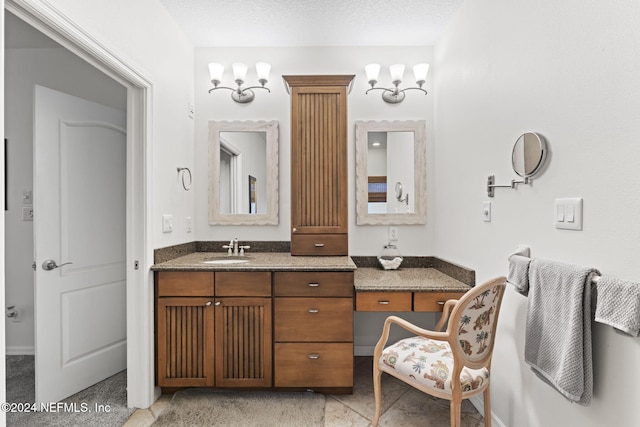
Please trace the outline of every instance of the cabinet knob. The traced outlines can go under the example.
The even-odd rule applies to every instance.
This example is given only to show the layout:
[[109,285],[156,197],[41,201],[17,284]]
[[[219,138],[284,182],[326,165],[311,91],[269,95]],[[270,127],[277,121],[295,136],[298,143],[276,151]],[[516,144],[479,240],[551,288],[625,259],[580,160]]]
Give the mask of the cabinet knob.
[[380,300],[377,302],[381,305],[387,305],[391,303],[387,300]]
[[321,354],[315,353],[310,353],[312,354],[308,354],[308,358],[313,360],[318,359],[319,359],[320,355]]
[[212,302],[211,301],[207,301],[209,302],[206,302],[205,306],[211,306]]
[[213,304],[216,306],[220,306],[221,304],[221,302],[219,301],[217,301]]
[[319,312],[319,309],[308,309],[308,312],[314,314]]
[[293,233],[296,233],[297,232],[297,228],[294,227],[292,230]]

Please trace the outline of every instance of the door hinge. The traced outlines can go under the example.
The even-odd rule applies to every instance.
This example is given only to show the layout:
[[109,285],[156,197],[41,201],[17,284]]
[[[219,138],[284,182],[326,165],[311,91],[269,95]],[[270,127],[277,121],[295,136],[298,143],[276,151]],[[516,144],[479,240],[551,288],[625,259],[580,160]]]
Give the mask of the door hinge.
[[139,269],[139,262],[140,261],[136,260],[134,262],[134,269],[137,270]]

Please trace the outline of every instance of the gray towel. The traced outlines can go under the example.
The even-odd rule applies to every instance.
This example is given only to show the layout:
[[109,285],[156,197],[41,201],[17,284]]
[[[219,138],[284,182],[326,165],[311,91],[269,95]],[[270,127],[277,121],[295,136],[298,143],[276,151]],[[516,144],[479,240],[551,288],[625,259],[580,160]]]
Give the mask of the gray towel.
[[595,321],[606,324],[635,337],[640,336],[640,284],[626,281],[607,276],[602,276],[597,283],[596,291],[597,293]]
[[533,259],[530,265],[528,307],[525,344],[525,360],[535,372],[571,401],[584,405],[589,405],[592,397],[593,387],[591,330],[591,295],[592,277],[599,273],[594,269],[545,260]]
[[507,282],[514,286],[517,292],[527,297],[529,290],[529,267],[531,260],[530,258],[516,254],[514,254],[509,257],[509,272]]

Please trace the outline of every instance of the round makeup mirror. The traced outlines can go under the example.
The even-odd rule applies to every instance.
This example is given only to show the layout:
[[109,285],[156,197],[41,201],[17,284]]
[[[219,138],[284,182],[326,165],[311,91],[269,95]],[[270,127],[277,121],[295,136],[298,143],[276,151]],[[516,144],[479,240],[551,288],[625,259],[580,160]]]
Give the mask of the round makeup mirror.
[[402,198],[403,192],[403,188],[402,183],[398,181],[395,185],[395,194],[398,201],[400,201]]
[[514,145],[512,153],[512,165],[514,170],[519,176],[527,178],[533,176],[541,170],[547,155],[547,147],[544,138],[539,134],[532,132],[527,132],[520,136]]

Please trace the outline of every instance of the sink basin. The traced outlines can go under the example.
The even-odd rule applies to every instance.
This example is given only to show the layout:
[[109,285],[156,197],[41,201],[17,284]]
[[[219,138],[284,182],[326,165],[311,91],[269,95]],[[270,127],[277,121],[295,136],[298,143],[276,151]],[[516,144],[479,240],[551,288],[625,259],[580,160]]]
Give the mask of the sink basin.
[[212,260],[203,261],[204,264],[219,264],[217,265],[223,264],[221,265],[230,264],[240,264],[249,262],[249,259],[245,257],[220,257],[222,258],[210,259]]

